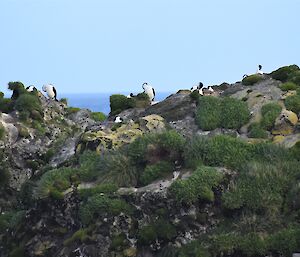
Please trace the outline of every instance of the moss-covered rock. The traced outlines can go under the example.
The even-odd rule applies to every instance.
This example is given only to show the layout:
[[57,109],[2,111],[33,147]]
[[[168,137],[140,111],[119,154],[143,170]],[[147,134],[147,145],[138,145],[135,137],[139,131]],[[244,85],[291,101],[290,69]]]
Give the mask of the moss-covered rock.
[[272,129],[272,134],[275,135],[288,135],[292,134],[298,121],[298,118],[296,114],[291,111],[285,110],[283,110],[280,115],[276,120],[275,123],[273,131]]

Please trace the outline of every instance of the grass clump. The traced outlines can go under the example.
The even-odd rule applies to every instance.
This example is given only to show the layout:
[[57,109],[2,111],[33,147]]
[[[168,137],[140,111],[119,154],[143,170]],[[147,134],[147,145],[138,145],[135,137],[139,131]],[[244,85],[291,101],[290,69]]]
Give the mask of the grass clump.
[[196,115],[196,122],[201,129],[206,130],[212,130],[221,126],[221,102],[218,98],[210,96],[200,97],[199,100],[198,107]]
[[91,197],[80,207],[79,212],[79,216],[83,224],[86,225],[90,224],[93,220],[99,216],[112,215],[117,215],[121,213],[122,212],[129,214],[132,212],[132,207],[122,200],[121,199],[111,198],[105,195],[101,194],[96,194]]
[[69,246],[73,243],[77,241],[81,243],[83,243],[90,238],[89,234],[88,236],[89,228],[85,228],[87,229],[80,229],[75,232],[70,238],[66,239],[63,243],[64,246]]
[[285,82],[287,83],[283,83],[280,87],[280,88],[282,91],[297,90],[299,88],[295,83],[291,82]]
[[9,113],[13,111],[13,101],[9,98],[5,98],[1,97],[0,100],[0,111],[4,113]]
[[222,107],[221,120],[221,124],[223,128],[234,129],[238,129],[244,125],[246,123],[247,123],[250,117],[250,113],[249,111],[246,103],[237,99],[231,98],[224,98],[222,102],[221,109]]
[[142,184],[144,185],[148,185],[149,184],[155,180],[159,178],[163,177],[164,174],[169,174],[171,173],[173,169],[173,165],[171,163],[164,161],[163,161],[155,164],[146,166],[146,167],[142,174],[140,179]]
[[249,130],[248,137],[251,138],[259,138],[263,139],[268,138],[268,134],[266,130],[265,129],[261,127],[260,123],[252,123],[249,128]]
[[138,243],[144,245],[148,245],[152,243],[157,239],[168,241],[169,241],[175,237],[177,233],[175,227],[168,221],[162,218],[160,218],[154,222],[140,228],[138,232]]
[[250,113],[248,109],[247,104],[243,101],[232,98],[227,97],[223,99],[216,98],[211,96],[200,97],[196,117],[196,122],[201,129],[206,130],[212,130],[217,128],[238,129],[248,121],[250,117]]
[[81,108],[75,107],[68,107],[66,110],[68,115],[76,113],[81,110],[79,109]]
[[105,120],[106,119],[106,115],[104,113],[100,112],[92,112],[91,114],[91,118],[96,121],[101,122]]
[[287,109],[292,111],[297,114],[300,112],[300,96],[298,93],[297,95],[289,96],[285,99],[285,105]]
[[24,93],[18,97],[15,103],[14,108],[20,112],[20,118],[25,121],[29,118],[32,118],[36,120],[42,120],[42,116],[43,114],[41,104],[39,99],[36,95],[27,93]]
[[292,65],[288,66],[285,66],[278,69],[274,71],[270,74],[273,79],[280,80],[281,82],[285,82],[289,80],[289,78],[291,78],[295,72],[299,71],[299,67],[296,65]]
[[251,86],[263,80],[263,77],[261,75],[257,74],[253,74],[253,75],[248,76],[243,79],[242,82],[245,86]]
[[133,98],[127,98],[126,96],[118,94],[116,94],[110,96],[110,101],[111,115],[115,115],[127,109],[129,109],[135,107],[135,103]]
[[271,130],[275,122],[276,118],[280,115],[282,108],[279,104],[275,103],[269,103],[262,106],[261,111],[262,116],[261,125],[264,129],[269,130]]
[[192,176],[185,180],[177,180],[173,183],[169,189],[170,195],[175,198],[178,202],[182,203],[191,204],[196,202],[197,200],[214,201],[214,193],[212,189],[218,185],[222,180],[223,177],[222,174],[217,172],[214,168],[202,166],[197,169],[192,175]]

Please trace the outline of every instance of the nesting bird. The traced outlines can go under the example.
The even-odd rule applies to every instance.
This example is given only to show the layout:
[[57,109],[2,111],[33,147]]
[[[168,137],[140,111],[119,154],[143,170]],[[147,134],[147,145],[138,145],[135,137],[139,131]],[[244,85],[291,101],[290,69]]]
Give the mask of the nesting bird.
[[155,97],[155,92],[154,88],[147,83],[146,82],[142,84],[142,88],[144,89],[144,93],[146,93],[149,97],[150,101],[153,102]]
[[134,97],[133,93],[129,93],[131,94],[127,95],[127,98],[130,98]]
[[262,67],[262,65],[258,65],[258,68],[256,74],[263,74]]
[[57,98],[57,92],[55,88],[52,84],[46,84],[48,85],[43,85],[42,90],[47,93],[47,95],[49,98],[50,99],[57,101],[58,101]]
[[37,91],[36,86],[35,88],[32,84],[31,86],[26,87],[27,92],[32,92]]
[[120,116],[116,116],[115,120],[113,121],[116,123],[122,123],[123,121],[123,120]]

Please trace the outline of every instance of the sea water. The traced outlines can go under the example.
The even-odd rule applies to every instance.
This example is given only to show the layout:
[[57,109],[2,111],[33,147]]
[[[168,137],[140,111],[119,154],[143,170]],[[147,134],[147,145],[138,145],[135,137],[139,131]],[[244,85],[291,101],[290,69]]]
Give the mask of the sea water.
[[[58,99],[65,98],[67,98],[69,108],[70,107],[76,107],[89,109],[94,112],[102,112],[106,114],[110,113],[110,106],[109,99],[110,95],[115,94],[113,93],[102,93],[76,94],[72,94],[64,93],[66,94],[62,94],[58,95]],[[171,95],[173,93],[167,92],[156,92],[155,102],[156,101],[160,101],[164,100],[167,96]],[[122,93],[127,96],[130,93]]]

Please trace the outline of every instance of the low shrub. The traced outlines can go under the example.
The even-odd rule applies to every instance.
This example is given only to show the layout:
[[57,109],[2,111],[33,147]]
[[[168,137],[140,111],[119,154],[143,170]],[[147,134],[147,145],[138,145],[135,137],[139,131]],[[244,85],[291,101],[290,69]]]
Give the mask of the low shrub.
[[169,241],[175,237],[176,237],[177,231],[176,233],[176,228],[168,221],[164,219],[159,219],[154,222],[140,228],[138,232],[138,243],[144,245],[148,245],[152,243],[157,239],[168,241]]
[[35,192],[35,196],[38,198],[43,198],[51,196],[52,197],[56,198],[61,198],[61,194],[59,194],[71,186],[72,181],[73,180],[75,175],[79,173],[77,169],[67,168],[58,168],[60,169],[56,169],[46,172],[48,173],[43,174],[41,178],[37,183],[37,187]]
[[173,169],[173,165],[171,163],[164,161],[163,161],[155,164],[146,166],[146,167],[141,176],[140,180],[143,185],[147,185],[154,181],[155,180],[161,178],[166,174],[170,174],[171,173]]
[[128,205],[124,200],[111,198],[105,195],[100,194],[96,194],[89,198],[87,202],[82,205],[79,210],[79,216],[81,220],[84,225],[87,225],[94,221],[96,216],[103,215],[117,215],[123,212],[128,214],[132,213],[132,207]]
[[110,103],[111,115],[115,115],[127,109],[135,107],[135,102],[133,98],[127,98],[126,96],[118,94],[116,94],[110,96]]
[[197,200],[214,201],[214,192],[211,190],[215,187],[220,183],[223,177],[222,174],[217,172],[214,168],[202,166],[197,169],[188,179],[182,180],[184,179],[177,180],[173,182],[168,191],[171,196],[175,198],[178,202],[182,203],[191,204],[197,201]]
[[280,87],[281,90],[286,91],[293,90],[297,90],[299,88],[295,83],[291,82],[285,82],[287,83],[283,83]]
[[285,100],[285,105],[287,109],[292,111],[297,114],[300,112],[300,95],[296,94],[298,95],[288,96]]
[[251,86],[263,80],[263,77],[261,75],[257,74],[253,74],[253,75],[248,76],[243,79],[242,82],[245,86]]
[[27,90],[25,88],[23,83],[21,82],[9,82],[8,85],[8,89],[12,90],[13,92],[13,93],[11,97],[12,100],[16,100],[20,95],[27,93]]
[[81,243],[83,243],[91,237],[88,235],[89,229],[87,228],[85,229],[80,229],[75,232],[70,238],[66,239],[63,243],[64,246],[69,246],[73,243],[77,241]]
[[271,130],[272,129],[275,122],[276,118],[280,115],[282,108],[279,104],[275,103],[269,103],[262,106],[261,111],[262,116],[261,125],[264,129],[269,130]]
[[293,227],[291,228],[287,228],[277,232],[269,237],[268,242],[268,247],[271,252],[279,254],[281,256],[291,256],[293,253],[298,251],[300,247],[300,232],[299,228]]
[[248,137],[251,138],[261,138],[263,139],[268,138],[268,134],[266,130],[261,127],[260,123],[253,123],[249,126],[249,127],[248,131],[249,129]]
[[91,114],[91,118],[95,120],[96,121],[101,122],[105,120],[106,119],[106,115],[104,113],[100,112],[92,112]]
[[273,79],[279,80],[283,82],[286,82],[293,73],[299,70],[299,67],[296,65],[291,65],[289,66],[285,66],[278,69],[274,71],[270,74]]
[[106,153],[101,157],[101,161],[98,164],[98,170],[100,170],[102,174],[101,181],[104,183],[113,183],[121,187],[136,186],[138,179],[138,174],[137,170],[135,166],[131,161],[129,157],[124,154],[120,151],[112,151],[107,153]]
[[112,240],[112,244],[111,242],[110,248],[114,250],[121,251],[124,247],[128,246],[129,243],[127,238],[126,235],[127,234],[122,233],[120,234],[113,235]]
[[[208,250],[203,246],[202,245],[198,240],[195,240],[181,247],[178,254],[178,257],[211,257],[211,255]],[[177,255],[175,256],[177,257]]]
[[232,129],[238,129],[248,122],[250,117],[250,113],[249,111],[246,103],[237,99],[226,97],[225,97],[222,102],[221,107],[222,108],[221,115],[221,123],[223,128]]
[[[14,108],[20,112],[20,118],[21,118],[24,120],[26,120],[30,115],[33,119],[34,111],[40,113],[40,117],[42,114],[42,109],[41,104],[38,97],[32,94],[24,93],[18,97],[15,103]],[[23,113],[23,117],[22,115]]]
[[204,96],[206,97],[201,97],[199,100],[198,107],[196,115],[196,122],[199,127],[204,130],[212,130],[217,128],[221,126],[221,115],[222,111],[221,106],[221,100],[215,97],[209,96]]
[[7,98],[0,98],[0,111],[4,113],[9,113],[13,111],[13,101],[11,99]]
[[236,139],[228,136],[224,136],[220,135],[212,138],[198,137],[194,137],[193,140],[186,145],[186,149],[184,152],[185,161],[187,166],[195,168],[199,164],[203,163],[204,165],[213,166],[224,166],[230,168],[239,168],[251,158],[251,145],[239,139]]
[[250,115],[246,102],[232,98],[226,97],[222,99],[210,96],[200,97],[196,117],[196,122],[201,129],[206,130],[212,130],[217,128],[238,129],[243,125],[249,121]]
[[79,109],[81,108],[75,107],[68,107],[66,110],[68,115],[76,113],[81,110]]

